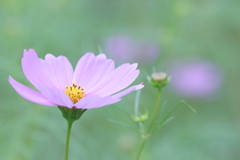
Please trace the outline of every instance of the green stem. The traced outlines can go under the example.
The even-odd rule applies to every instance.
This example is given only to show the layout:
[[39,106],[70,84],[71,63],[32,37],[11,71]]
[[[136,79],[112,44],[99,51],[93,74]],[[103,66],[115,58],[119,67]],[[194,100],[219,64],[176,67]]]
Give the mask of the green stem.
[[155,122],[160,106],[161,98],[161,91],[159,88],[158,92],[158,96],[156,105],[154,111],[150,124],[148,129],[147,132],[148,134],[150,132],[152,127]]
[[68,160],[68,156],[69,146],[70,136],[72,125],[74,121],[70,120],[66,121],[68,122],[68,126],[67,133],[66,141],[65,154],[65,160]]
[[159,111],[161,99],[161,91],[159,88],[158,92],[158,96],[156,104],[152,118],[150,124],[146,133],[148,134],[144,134],[144,130],[142,130],[142,137],[140,147],[138,151],[136,160],[139,160],[141,155],[141,153],[145,145],[146,141],[149,137],[150,136],[149,132],[150,132],[153,125],[156,119],[158,111]]
[[138,151],[136,160],[139,160],[143,149],[145,145],[147,138],[142,137],[140,147]]

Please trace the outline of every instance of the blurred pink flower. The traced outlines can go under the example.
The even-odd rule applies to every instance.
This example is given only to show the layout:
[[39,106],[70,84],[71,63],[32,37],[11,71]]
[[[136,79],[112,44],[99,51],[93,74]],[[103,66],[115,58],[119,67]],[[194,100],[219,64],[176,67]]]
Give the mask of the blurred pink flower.
[[127,61],[132,61],[136,60],[141,62],[144,63],[150,63],[154,61],[157,57],[160,51],[159,52],[159,48],[157,44],[149,41],[139,41],[135,40],[128,36],[113,36],[106,40],[105,45],[106,52],[108,53],[110,57],[118,61],[118,62]]
[[180,63],[173,66],[170,71],[171,77],[172,75],[171,81],[173,89],[177,92],[183,95],[183,96],[195,98],[208,98],[214,94],[221,86],[223,78],[219,68],[212,63],[205,61],[194,60],[191,62]]
[[[115,103],[122,99],[120,98],[133,91],[144,87],[142,84],[136,85],[124,90],[123,89],[130,85],[138,76],[140,71],[136,69],[137,65],[136,63],[131,65],[127,63],[124,64],[115,69],[114,62],[110,59],[106,59],[105,53],[96,56],[92,53],[86,53],[78,62],[74,72],[72,66],[66,57],[62,56],[56,57],[51,54],[47,54],[44,60],[39,58],[34,50],[30,49],[31,50],[24,50],[24,55],[22,59],[22,68],[27,79],[40,91],[38,92],[19,83],[9,76],[9,81],[14,89],[24,98],[34,103],[49,106],[61,106],[69,108],[87,109],[96,108]],[[114,94],[122,89],[124,91]]]

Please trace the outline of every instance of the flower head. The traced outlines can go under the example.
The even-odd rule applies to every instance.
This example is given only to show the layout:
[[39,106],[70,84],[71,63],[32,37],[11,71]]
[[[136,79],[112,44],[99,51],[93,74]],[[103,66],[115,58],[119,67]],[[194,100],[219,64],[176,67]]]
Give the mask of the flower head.
[[105,49],[111,58],[115,59],[119,62],[126,61],[131,61],[136,60],[136,59],[142,63],[151,63],[155,61],[158,56],[160,52],[159,48],[157,44],[151,41],[144,40],[140,41],[136,40],[129,36],[126,36],[116,35],[107,39],[104,46]]
[[86,109],[96,108],[115,103],[122,99],[120,98],[133,91],[145,87],[141,84],[137,85],[124,89],[131,84],[138,76],[140,71],[136,69],[137,65],[136,63],[131,65],[127,63],[115,68],[114,62],[110,59],[106,58],[105,54],[100,54],[96,56],[92,53],[87,53],[82,57],[80,58],[74,71],[71,64],[66,57],[62,56],[56,57],[51,54],[47,54],[44,60],[40,58],[33,49],[24,50],[24,55],[22,59],[22,68],[25,75],[30,82],[36,87],[38,91],[29,88],[16,81],[9,75],[9,82],[18,93],[24,98],[34,103],[35,103],[47,106],[60,106],[69,108]]
[[207,98],[215,93],[220,87],[221,86],[223,77],[218,67],[212,63],[208,61],[196,60],[191,60],[191,62],[178,63],[177,65],[173,66],[170,72],[172,76],[171,80],[173,89],[179,93],[187,97],[198,98]]

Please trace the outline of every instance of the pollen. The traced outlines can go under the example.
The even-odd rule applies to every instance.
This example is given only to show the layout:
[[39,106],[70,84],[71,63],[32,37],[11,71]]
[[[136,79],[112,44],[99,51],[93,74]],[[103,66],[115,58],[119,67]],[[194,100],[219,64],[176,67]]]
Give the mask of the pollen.
[[80,85],[78,85],[74,83],[70,86],[66,86],[66,88],[64,92],[67,96],[68,94],[68,96],[74,104],[76,103],[85,96],[85,92],[83,87]]

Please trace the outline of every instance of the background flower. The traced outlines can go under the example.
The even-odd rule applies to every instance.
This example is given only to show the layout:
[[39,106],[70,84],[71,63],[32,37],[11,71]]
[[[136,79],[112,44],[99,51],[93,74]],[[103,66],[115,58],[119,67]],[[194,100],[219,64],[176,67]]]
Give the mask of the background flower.
[[144,40],[138,40],[131,38],[133,37],[122,35],[115,35],[108,38],[105,43],[104,48],[105,49],[107,54],[109,54],[110,57],[119,62],[130,61],[130,62],[137,61],[140,63],[146,64],[149,63],[153,63],[156,59],[160,53],[159,47],[156,43],[149,41],[142,39]]
[[172,87],[177,93],[181,94],[186,97],[197,98],[209,98],[211,97],[218,91],[222,84],[223,78],[223,76],[219,68],[215,65],[209,61],[198,60],[194,59],[196,60],[188,60],[181,62],[175,62],[175,63],[170,70],[170,74],[172,77],[171,79]]

